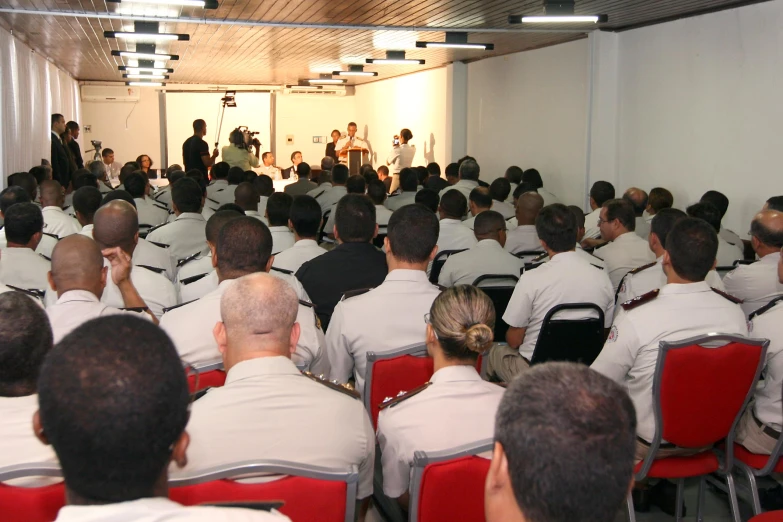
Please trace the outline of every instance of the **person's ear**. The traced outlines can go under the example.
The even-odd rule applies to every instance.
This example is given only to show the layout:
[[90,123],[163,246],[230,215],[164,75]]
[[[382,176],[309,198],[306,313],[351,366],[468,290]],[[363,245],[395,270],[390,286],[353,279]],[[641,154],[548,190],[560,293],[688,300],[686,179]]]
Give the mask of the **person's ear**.
[[664,253],[662,263],[665,266],[671,266],[671,259],[669,254],[668,251],[664,250]]
[[43,444],[48,446],[50,443],[44,431],[40,417],[40,410],[37,410],[34,414],[32,421],[33,421],[33,431],[37,439]]
[[390,254],[394,254],[391,248],[390,243],[388,236],[386,237],[385,237],[383,241],[383,245],[384,251]]
[[289,349],[291,354],[295,353],[297,346],[301,333],[301,327],[298,322],[293,325],[290,336],[289,343]]
[[187,450],[190,440],[188,432],[184,430],[182,433],[173,445],[171,456],[171,461],[175,462],[179,468],[183,468],[188,464],[187,455]]
[[139,234],[137,231],[136,234],[134,236],[133,241],[134,245],[137,245],[138,243],[139,238]]
[[[291,220],[289,218],[288,223],[288,228],[292,230],[294,230],[293,224]],[[319,225],[319,230],[320,228],[320,223]]]
[[106,284],[107,284],[108,272],[108,267],[104,266],[101,270],[101,275],[100,280],[101,288],[105,288]]
[[427,345],[433,344],[437,341],[437,337],[431,324],[427,324],[426,327],[426,337],[425,337]]
[[711,270],[715,270],[717,266],[717,257],[713,263]]
[[176,204],[172,201],[172,209],[176,215],[177,213],[178,215],[179,211]]
[[431,262],[435,259],[439,250],[439,246],[435,245],[429,256],[428,260]]
[[226,330],[225,325],[222,321],[218,321],[215,325],[213,329],[213,335],[218,347],[218,350],[223,357],[226,351],[227,343],[227,334]]
[[336,241],[338,241],[340,238],[338,232],[338,230],[336,224],[333,227],[332,233]]
[[52,290],[56,292],[57,290],[51,271],[50,270],[47,274],[48,283]]
[[509,486],[510,479],[507,458],[502,446],[499,442],[495,442],[493,449],[491,461],[485,484],[485,492],[487,496],[495,495],[500,491]]
[[218,258],[216,248],[216,246],[210,243],[208,243],[208,245],[210,249],[212,261],[212,267],[215,268],[218,266]]
[[373,239],[377,237],[379,229],[377,222],[376,222],[374,230]]
[[265,268],[265,272],[270,272],[272,268],[275,257],[273,254],[268,260]]

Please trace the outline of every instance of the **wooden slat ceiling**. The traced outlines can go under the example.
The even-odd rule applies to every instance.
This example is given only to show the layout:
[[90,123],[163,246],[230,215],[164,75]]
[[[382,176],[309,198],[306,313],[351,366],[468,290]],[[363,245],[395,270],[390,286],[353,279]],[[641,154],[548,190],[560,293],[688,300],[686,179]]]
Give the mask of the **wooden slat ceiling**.
[[[175,70],[168,83],[280,85],[340,69],[369,57],[383,57],[386,49],[406,49],[409,58],[426,59],[425,66],[366,66],[380,73],[377,78],[350,78],[349,85],[397,76],[462,60],[468,61],[557,44],[585,37],[587,32],[474,32],[483,29],[521,29],[507,23],[508,14],[541,14],[543,0],[421,0],[405,3],[394,0],[222,0],[217,10],[203,10],[198,8],[107,3],[103,0],[0,0],[0,8],[40,11],[34,14],[11,12],[0,13],[0,23],[80,80],[122,81],[117,67],[126,63],[126,59],[110,56],[111,49],[134,50],[135,43],[103,38],[103,30],[132,30],[132,19],[103,19],[86,16],[55,16],[45,13],[54,11],[84,14],[110,14],[132,16],[141,20],[146,16],[172,18],[159,26],[161,32],[188,33],[191,40],[159,44],[158,51],[179,54],[180,60],[166,63]],[[577,0],[576,14],[609,14],[609,23],[600,25],[603,30],[618,30],[756,2],[731,0]],[[469,41],[495,44],[495,51],[473,51],[442,49],[415,49],[415,40],[443,41],[443,32],[338,29],[295,27],[256,27],[237,24],[245,21],[296,24],[317,24],[463,28],[470,31]],[[593,30],[594,24],[550,26],[551,30]],[[207,20],[221,23],[184,23],[177,18]]]

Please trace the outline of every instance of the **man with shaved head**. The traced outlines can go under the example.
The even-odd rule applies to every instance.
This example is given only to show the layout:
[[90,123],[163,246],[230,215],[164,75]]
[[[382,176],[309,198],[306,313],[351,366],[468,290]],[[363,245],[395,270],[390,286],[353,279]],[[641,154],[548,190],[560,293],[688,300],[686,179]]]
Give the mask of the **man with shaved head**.
[[513,254],[525,251],[542,251],[542,247],[538,236],[536,232],[536,220],[540,212],[544,206],[544,198],[536,192],[526,192],[519,196],[516,207],[516,214],[518,226],[512,230],[508,232],[505,246],[505,250]]
[[[304,464],[344,469],[357,465],[359,472],[358,499],[367,499],[372,493],[375,441],[374,432],[358,395],[352,390],[300,372],[290,358],[296,349],[303,324],[297,321],[298,296],[285,282],[267,274],[255,273],[236,279],[226,288],[220,301],[220,314],[213,331],[217,347],[228,373],[225,386],[214,389],[193,404],[187,429],[191,437],[188,462],[181,473],[187,474],[238,461],[275,459]],[[244,217],[233,221],[222,230],[219,243],[247,220],[256,221],[254,228],[265,227],[252,218]],[[222,251],[219,244],[218,260]]]
[[234,193],[235,204],[242,208],[246,215],[251,216],[262,221],[266,224],[268,224],[265,217],[260,214],[258,209],[259,205],[259,194],[253,184],[248,182],[243,182],[238,185],[235,190]]
[[[94,217],[93,237],[102,250],[118,247],[131,258],[134,254],[138,241],[138,218],[135,208],[124,200],[114,200],[99,208]],[[174,285],[165,277],[163,269],[142,265],[133,265],[130,276],[136,288],[151,312],[158,318],[162,316],[165,308],[177,305],[178,299]],[[112,274],[111,280],[107,277],[106,288],[101,299],[104,303],[119,308],[124,306],[123,295]],[[109,266],[109,272],[112,273],[113,267]]]
[[40,197],[44,222],[44,232],[55,235],[60,238],[80,232],[81,227],[77,221],[63,211],[64,197],[64,190],[58,181],[52,180],[47,180],[40,184]]
[[635,218],[635,233],[645,240],[648,239],[650,231],[649,222],[644,218],[644,213],[648,205],[648,194],[643,190],[636,187],[631,187],[624,193],[623,198],[630,203],[634,211]]
[[777,296],[783,294],[783,285],[777,277],[777,266],[780,259],[783,246],[783,213],[775,210],[765,210],[755,215],[750,226],[751,243],[754,250],[759,258],[758,262],[748,265],[740,265],[726,275],[723,281],[726,291],[730,294],[743,300],[742,307],[744,312],[748,315],[772,301]]
[[476,216],[481,213],[492,208],[493,204],[493,200],[488,188],[484,187],[475,187],[470,193],[468,200],[468,207],[471,217],[461,223],[473,231],[474,229]]
[[102,252],[95,241],[81,234],[76,234],[63,239],[54,249],[51,270],[48,275],[50,286],[57,294],[58,298],[56,304],[49,306],[46,311],[51,324],[55,343],[83,323],[100,316],[124,313],[139,314],[132,311],[126,312],[99,302],[106,286],[108,269],[104,265],[104,256],[110,261],[112,281],[121,294],[125,308],[143,310],[157,323],[157,319],[152,315],[130,279],[132,265],[130,257],[118,247],[107,249]]

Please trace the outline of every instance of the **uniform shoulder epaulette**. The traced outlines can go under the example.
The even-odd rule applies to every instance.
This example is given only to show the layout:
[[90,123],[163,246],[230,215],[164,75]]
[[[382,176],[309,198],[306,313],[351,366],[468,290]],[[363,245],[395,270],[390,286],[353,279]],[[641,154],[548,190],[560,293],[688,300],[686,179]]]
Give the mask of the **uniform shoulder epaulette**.
[[23,293],[35,298],[39,299],[43,299],[45,295],[45,291],[36,289],[25,289],[17,287],[10,285],[5,285],[9,288],[15,291]]
[[134,265],[145,269],[146,269],[153,272],[157,274],[161,274],[165,272],[165,268],[154,267],[146,265]]
[[198,252],[187,257],[179,260],[177,262],[177,268],[181,267],[187,263],[198,258],[199,255],[201,255],[201,251]]
[[387,199],[388,199],[399,196],[401,194],[397,192],[390,194]]
[[64,211],[70,208],[71,206],[69,205],[65,205],[67,206],[62,207],[63,212]]
[[352,290],[345,292],[340,300],[343,301],[357,296],[362,295],[373,289],[371,288],[365,288],[361,289]]
[[293,275],[293,272],[289,270],[283,269],[278,267],[272,266],[271,269],[272,270],[288,275]]
[[623,303],[622,304],[623,309],[627,311],[635,308],[650,301],[654,300],[658,295],[661,289],[655,289],[647,293],[639,296],[638,296]]
[[51,237],[58,241],[60,240],[60,237],[55,234],[48,233],[46,232],[42,232],[44,236],[45,235]]
[[606,269],[604,267],[590,263],[590,265],[598,269],[602,270]]
[[783,295],[776,297],[771,301],[765,305],[756,310],[749,315],[749,320],[751,320],[755,317],[763,314],[772,308],[780,302],[783,301]]
[[168,214],[169,210],[168,207],[164,206],[160,204],[153,203],[153,206],[162,210],[165,210]]
[[210,274],[208,273],[202,273],[204,274],[200,274],[189,277],[181,280],[180,283],[183,285],[187,285],[200,280]]
[[148,312],[149,308],[145,306],[146,307],[123,307],[119,309],[125,311],[130,311],[140,313]]
[[629,271],[628,274],[634,275],[654,266],[658,263],[657,262],[653,262],[636,268]]
[[379,409],[382,410],[392,407],[420,393],[432,384],[430,381],[424,384],[407,392],[401,391],[395,398],[388,397],[384,399],[383,403],[379,405]]
[[530,261],[530,263],[537,263],[543,261],[548,255],[545,251]]
[[314,196],[313,195],[314,199],[317,199],[327,191],[325,189]]
[[308,371],[305,371],[301,373],[310,379],[336,391],[343,393],[350,396],[355,399],[359,399],[360,397],[359,393],[348,384],[338,384],[337,381],[329,381]]
[[219,205],[221,204],[217,201],[211,198],[206,198],[207,200],[212,202],[218,205]]
[[[148,234],[165,226],[169,224],[169,222],[167,222],[153,227],[148,230]],[[168,245],[165,246],[168,247]]]
[[712,291],[732,302],[736,304],[742,304],[743,300],[736,297],[732,295],[722,291],[715,288],[711,288]]
[[176,305],[169,307],[163,308],[163,310],[162,310],[164,314],[168,312],[173,310],[191,303],[197,301],[197,299],[195,299],[190,301]]
[[[166,244],[149,240],[150,239],[146,239],[146,241],[156,246],[162,248],[167,249],[171,246]],[[151,230],[147,232],[149,233],[148,234],[152,231]]]
[[46,260],[51,262],[51,258],[46,256],[43,254],[39,253],[39,256],[45,259]]
[[299,299],[299,304],[309,308],[315,308],[315,307],[314,303],[309,302],[305,300]]

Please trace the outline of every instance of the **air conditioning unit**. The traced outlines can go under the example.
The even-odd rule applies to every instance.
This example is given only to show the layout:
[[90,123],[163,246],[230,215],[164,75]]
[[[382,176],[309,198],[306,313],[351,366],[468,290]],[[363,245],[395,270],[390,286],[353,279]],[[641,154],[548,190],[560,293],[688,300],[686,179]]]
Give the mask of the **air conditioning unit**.
[[334,87],[330,86],[326,86],[319,88],[312,86],[308,86],[286,85],[283,91],[284,94],[289,95],[293,94],[297,95],[320,96],[337,96],[341,97],[353,95],[353,87],[349,86],[340,86]]
[[84,102],[138,102],[140,99],[140,87],[122,86],[81,85],[81,100]]

